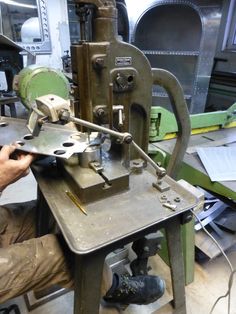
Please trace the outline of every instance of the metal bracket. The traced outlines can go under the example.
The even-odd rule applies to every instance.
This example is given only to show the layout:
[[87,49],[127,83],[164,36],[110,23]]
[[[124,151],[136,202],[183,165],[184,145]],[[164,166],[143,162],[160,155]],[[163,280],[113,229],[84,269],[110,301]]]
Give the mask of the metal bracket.
[[153,183],[153,187],[155,187],[158,191],[163,192],[168,191],[170,188],[169,184],[163,180],[158,180],[157,183]]

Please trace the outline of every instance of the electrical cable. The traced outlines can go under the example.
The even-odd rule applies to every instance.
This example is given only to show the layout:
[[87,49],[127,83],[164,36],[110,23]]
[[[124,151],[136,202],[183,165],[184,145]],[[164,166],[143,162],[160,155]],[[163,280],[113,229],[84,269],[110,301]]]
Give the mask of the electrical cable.
[[218,298],[217,299],[213,305],[211,309],[209,314],[212,314],[216,306],[221,299],[228,297],[228,314],[230,314],[231,288],[232,288],[234,277],[235,272],[236,274],[236,269],[234,269],[229,259],[225,253],[221,246],[218,242],[209,232],[202,223],[198,216],[197,215],[192,209],[191,211],[194,216],[198,221],[202,227],[202,228],[206,233],[212,240],[217,246],[225,258],[230,268],[230,272],[231,271],[228,283],[228,289],[226,293]]

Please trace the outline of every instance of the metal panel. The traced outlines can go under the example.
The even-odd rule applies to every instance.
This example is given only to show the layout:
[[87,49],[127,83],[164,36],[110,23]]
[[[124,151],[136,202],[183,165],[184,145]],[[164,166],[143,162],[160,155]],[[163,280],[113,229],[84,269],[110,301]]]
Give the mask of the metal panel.
[[63,126],[50,124],[43,126],[43,129],[37,137],[33,137],[26,126],[26,121],[24,120],[4,117],[0,117],[0,146],[7,145],[10,143],[17,143],[21,146],[21,150],[24,151],[39,154],[64,158],[69,158],[75,153],[80,153],[84,151],[89,145],[88,141],[88,137],[85,133],[81,133],[72,129],[67,129]]
[[[176,0],[171,0],[161,1],[155,0],[143,1],[139,3],[133,0],[126,0],[127,7],[130,21],[130,33],[131,41],[145,52],[149,59],[153,67],[162,67],[170,70],[177,76],[184,88],[186,99],[192,99],[188,102],[191,113],[195,113],[204,112],[209,83],[216,45],[221,16],[222,0],[213,1],[207,0],[203,1],[197,0],[186,1]],[[155,18],[155,13],[158,9],[165,13],[165,20],[163,17],[162,29],[158,29],[153,26],[157,24],[160,19]],[[163,95],[153,102],[161,104],[166,107],[167,102]],[[142,44],[142,40],[138,40],[140,29],[147,47]],[[181,64],[183,68],[182,72],[176,70]],[[178,6],[181,8],[178,13],[174,12]],[[186,63],[191,63],[192,67],[186,67]],[[178,15],[179,13],[179,23],[177,24]],[[151,38],[148,44],[147,37]],[[165,55],[165,60],[160,58]],[[167,12],[172,12],[169,16]]]

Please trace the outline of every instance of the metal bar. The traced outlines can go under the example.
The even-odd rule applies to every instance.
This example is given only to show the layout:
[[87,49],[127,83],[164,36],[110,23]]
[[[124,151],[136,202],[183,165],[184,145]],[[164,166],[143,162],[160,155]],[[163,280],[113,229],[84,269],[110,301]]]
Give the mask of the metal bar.
[[181,242],[181,238],[180,217],[178,216],[169,221],[165,226],[167,239],[169,257],[171,274],[172,282],[173,296],[174,314],[187,314],[186,308],[185,291],[185,285],[184,264],[182,246]]
[[5,116],[5,105],[2,105],[1,108],[1,116]]
[[178,127],[178,134],[176,143],[171,157],[168,166],[167,170],[167,174],[174,178],[176,178],[180,165],[182,161],[187,148],[191,132],[190,120],[186,100],[185,102],[183,90],[179,82],[175,76],[169,72],[165,70],[161,69],[152,69],[153,77],[153,84],[159,85],[163,87],[169,95],[171,106],[172,104],[174,114],[175,114]]
[[16,108],[15,103],[9,103],[8,106],[10,107],[10,111],[11,117],[12,117],[16,118],[17,116]]
[[99,310],[101,294],[101,284],[103,272],[104,262],[106,254],[101,250],[93,254],[87,254],[83,256],[79,255],[76,256],[75,271],[75,282],[74,305],[74,314],[98,314]]
[[156,170],[157,174],[158,175],[162,177],[165,176],[166,172],[167,171],[163,168],[158,166],[144,151],[133,141],[132,140],[132,144],[136,150],[137,150],[141,157],[145,160]]
[[220,201],[214,200],[215,203],[210,209],[206,210],[203,211],[198,214],[198,218],[201,220],[206,218],[214,212],[218,210],[223,206],[225,205],[224,203]]
[[109,86],[109,121],[110,129],[114,128],[113,127],[113,83],[110,83]]
[[212,212],[208,217],[201,221],[201,224],[199,223],[195,225],[195,230],[197,231],[202,229],[202,226],[206,226],[207,225],[211,222],[218,216],[228,207],[227,204],[224,204],[218,207],[217,205],[217,209]]
[[[235,190],[236,190],[234,187],[230,187],[226,186],[227,190],[228,188],[228,193],[219,193],[219,192],[212,189],[213,183],[209,188],[209,186],[204,189],[211,194],[212,194],[212,196],[217,198],[221,201],[226,204],[233,209],[236,210],[236,194]],[[224,187],[224,185],[222,185],[221,188],[220,192],[221,192]],[[229,193],[233,192],[232,195]],[[225,183],[227,182],[222,182]],[[222,184],[221,182],[220,184]]]
[[49,225],[50,221],[51,213],[50,209],[44,196],[40,189],[38,187],[37,194],[37,201],[36,220],[36,233],[38,237],[49,233]]
[[122,140],[122,141],[124,140],[126,136],[130,135],[130,137],[132,136],[128,133],[123,133],[119,132],[103,127],[99,125],[97,125],[88,121],[73,117],[74,116],[70,116],[69,120],[72,122],[76,123],[83,126],[96,131],[101,132],[112,135],[113,136]]

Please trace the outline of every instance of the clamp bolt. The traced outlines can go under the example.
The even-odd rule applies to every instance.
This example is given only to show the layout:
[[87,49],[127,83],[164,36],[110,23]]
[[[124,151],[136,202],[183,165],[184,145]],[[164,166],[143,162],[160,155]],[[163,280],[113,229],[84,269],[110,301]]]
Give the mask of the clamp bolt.
[[173,200],[178,203],[182,200],[178,197],[177,197]]
[[163,200],[167,200],[167,196],[165,194],[161,196],[162,201]]

